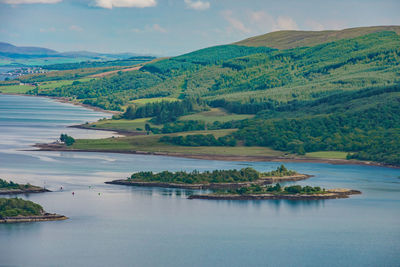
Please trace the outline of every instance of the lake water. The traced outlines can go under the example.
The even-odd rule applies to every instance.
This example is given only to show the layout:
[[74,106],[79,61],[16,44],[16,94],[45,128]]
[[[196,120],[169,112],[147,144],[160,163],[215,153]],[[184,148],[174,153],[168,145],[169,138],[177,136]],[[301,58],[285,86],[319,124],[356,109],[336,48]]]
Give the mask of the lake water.
[[[277,200],[255,201],[214,201],[185,199],[191,191],[170,189],[138,188],[103,184],[109,180],[125,177],[133,172],[143,170],[205,170],[239,168],[250,166],[263,171],[275,169],[279,164],[275,162],[238,162],[212,161],[156,156],[103,153],[47,152],[22,151],[37,142],[54,141],[63,131],[80,138],[90,135],[105,137],[114,133],[65,128],[69,125],[96,120],[109,115],[43,98],[0,95],[0,177],[45,186],[55,192],[19,196],[40,203],[47,211],[60,213],[71,218],[64,221],[0,225],[0,266],[400,266],[400,170],[372,166],[315,164],[307,163],[284,163],[288,167],[316,177],[298,183],[329,188],[343,187],[361,190],[363,194],[346,199],[317,201],[297,201]],[[64,191],[57,190],[62,186]]]

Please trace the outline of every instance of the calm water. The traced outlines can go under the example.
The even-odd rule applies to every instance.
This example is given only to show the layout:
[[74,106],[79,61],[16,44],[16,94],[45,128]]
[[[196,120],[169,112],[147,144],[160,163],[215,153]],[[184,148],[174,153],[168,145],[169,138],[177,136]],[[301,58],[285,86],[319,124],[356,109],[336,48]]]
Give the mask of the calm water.
[[[369,166],[290,163],[285,165],[301,172],[315,175],[315,177],[300,183],[326,187],[347,187],[361,190],[364,194],[347,199],[318,201],[224,201],[186,200],[189,191],[177,190],[125,187],[103,184],[108,180],[125,177],[134,171],[145,170],[207,170],[250,166],[263,171],[274,169],[279,163],[260,163],[211,161],[151,156],[96,153],[46,152],[19,151],[34,143],[55,140],[61,132],[83,137],[88,135],[107,136],[111,133],[64,128],[68,125],[92,121],[107,115],[71,105],[58,103],[48,99],[0,95],[0,177],[45,186],[55,191],[51,193],[27,195],[22,197],[40,203],[47,211],[60,213],[69,216],[69,220],[57,222],[25,223],[0,226],[0,266],[275,266],[400,266],[400,170]],[[62,185],[64,192],[57,191]]]

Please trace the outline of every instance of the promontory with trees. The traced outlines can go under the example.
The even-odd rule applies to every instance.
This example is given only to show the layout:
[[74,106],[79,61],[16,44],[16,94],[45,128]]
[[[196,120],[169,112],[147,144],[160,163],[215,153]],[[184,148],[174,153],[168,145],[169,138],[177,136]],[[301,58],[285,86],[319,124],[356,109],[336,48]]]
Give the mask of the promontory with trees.
[[42,206],[38,204],[31,201],[25,200],[18,198],[0,198],[0,223],[5,223],[28,222],[47,221],[64,220],[69,218],[62,215],[54,214],[45,212]]
[[0,180],[0,195],[11,194],[17,194],[36,193],[49,192],[49,190],[45,189],[45,188],[32,185],[28,183],[29,184],[19,184],[12,181],[8,181],[1,179]]

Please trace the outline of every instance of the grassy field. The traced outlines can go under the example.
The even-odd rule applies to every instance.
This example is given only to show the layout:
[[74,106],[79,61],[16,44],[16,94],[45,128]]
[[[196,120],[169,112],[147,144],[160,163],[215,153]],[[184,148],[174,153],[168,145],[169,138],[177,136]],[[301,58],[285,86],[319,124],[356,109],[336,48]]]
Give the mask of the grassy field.
[[317,152],[311,152],[306,154],[306,157],[313,158],[322,158],[339,159],[346,159],[347,154],[348,154],[347,152],[333,151],[321,151]]
[[[122,151],[126,152],[133,151],[152,152],[175,153],[182,153],[192,155],[225,155],[248,156],[282,156],[284,152],[274,150],[264,147],[249,147],[245,146],[227,147],[192,147],[178,146],[162,143],[158,141],[162,135],[150,135],[148,136],[136,136],[116,138],[100,139],[78,139],[70,148],[75,149],[97,151]],[[200,133],[212,133],[217,137],[226,135],[233,130],[219,130],[217,131],[204,131],[188,132],[181,135]],[[170,136],[175,136],[179,134],[170,134]]]
[[211,123],[215,121],[225,122],[235,120],[241,120],[253,117],[253,115],[235,114],[231,114],[220,108],[212,108],[211,110],[198,113],[190,115],[183,116],[178,119],[183,120],[199,120],[207,122],[207,123]]
[[164,101],[168,101],[173,102],[171,101],[175,101],[179,100],[177,98],[167,97],[159,97],[155,98],[147,98],[137,99],[129,102],[136,104],[144,104],[158,102]]
[[51,81],[41,82],[40,85],[40,90],[49,90],[65,85],[71,85],[74,81],[85,82],[86,82],[91,80],[95,78],[80,78],[82,79],[72,80],[65,80]]
[[263,46],[281,49],[287,49],[296,47],[309,46],[336,41],[342,39],[348,39],[380,31],[394,31],[400,34],[400,26],[376,26],[374,27],[364,27],[354,28],[336,31],[331,30],[325,31],[278,31],[253,37],[237,42],[234,44],[246,46]]
[[0,86],[0,92],[3,93],[21,94],[23,94],[32,89],[34,89],[34,86],[26,85],[11,85],[7,86]]
[[[152,118],[138,118],[140,119],[131,120],[127,120],[123,119],[119,120],[101,120],[90,124],[86,124],[85,127],[99,129],[103,129],[125,131],[138,131],[137,128],[141,128],[143,131],[145,128],[145,124]],[[160,127],[150,123],[149,124],[153,127]]]

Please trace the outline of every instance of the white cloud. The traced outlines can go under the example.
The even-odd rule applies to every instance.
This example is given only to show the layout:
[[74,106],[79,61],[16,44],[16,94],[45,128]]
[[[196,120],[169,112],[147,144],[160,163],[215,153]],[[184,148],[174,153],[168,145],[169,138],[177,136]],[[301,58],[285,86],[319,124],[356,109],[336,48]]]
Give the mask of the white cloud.
[[99,7],[110,9],[114,7],[133,7],[140,8],[151,7],[156,6],[157,3],[156,0],[95,0],[95,5]]
[[229,24],[228,31],[231,32],[235,31],[244,34],[253,34],[251,35],[266,33],[271,31],[284,30],[297,30],[298,26],[296,22],[290,17],[285,16],[281,16],[275,17],[271,15],[264,11],[250,11],[239,13],[234,13],[230,10],[226,10],[221,13],[223,17]]
[[8,4],[52,4],[57,3],[63,1],[61,0],[0,0],[0,2],[2,2]]
[[235,30],[237,30],[243,33],[250,33],[251,31],[250,29],[245,26],[243,22],[233,16],[233,12],[231,10],[227,10],[222,12],[222,16],[227,20],[231,27],[232,28]]
[[298,26],[297,24],[292,18],[284,16],[279,16],[276,21],[276,25],[274,29],[275,30],[298,30]]
[[186,4],[187,8],[197,10],[205,10],[210,8],[210,4],[209,2],[201,1],[184,0],[185,4]]
[[153,30],[159,32],[163,33],[167,33],[167,30],[159,25],[160,24],[154,24],[152,28]]
[[69,28],[69,30],[78,32],[82,32],[83,30],[84,29],[77,25],[71,25]]

